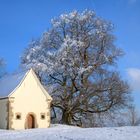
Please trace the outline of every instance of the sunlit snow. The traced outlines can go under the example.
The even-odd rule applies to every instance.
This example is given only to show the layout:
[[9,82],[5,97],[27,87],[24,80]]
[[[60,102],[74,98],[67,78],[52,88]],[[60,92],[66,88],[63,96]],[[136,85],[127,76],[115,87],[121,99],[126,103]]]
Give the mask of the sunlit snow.
[[140,138],[140,127],[121,127],[103,128],[82,128],[70,126],[60,125],[54,125],[50,128],[42,129],[22,130],[16,131],[0,130],[0,140],[139,140]]

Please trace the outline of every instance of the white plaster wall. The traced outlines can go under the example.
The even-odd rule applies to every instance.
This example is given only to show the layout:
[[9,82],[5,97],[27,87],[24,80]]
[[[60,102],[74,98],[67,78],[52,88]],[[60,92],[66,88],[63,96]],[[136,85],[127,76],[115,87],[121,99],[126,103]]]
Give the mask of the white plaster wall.
[[7,116],[8,118],[7,107],[8,99],[3,99],[1,100],[0,101],[0,129],[6,129],[7,127]]
[[[14,129],[25,129],[25,124],[26,118],[29,112],[31,112],[35,114],[36,118],[36,122],[38,126],[36,127],[41,128],[45,128],[50,126],[50,115],[48,117],[48,114],[50,114],[50,103],[47,101],[47,97],[44,94],[42,90],[39,85],[39,84],[36,80],[36,76],[35,78],[34,73],[31,69],[29,73],[30,74],[28,74],[20,87],[16,90],[14,94],[11,95],[11,97],[14,97],[14,102],[10,105],[12,106],[12,110],[13,116],[11,122],[13,130]],[[16,113],[19,113],[17,112],[21,113],[21,120],[16,120]],[[42,120],[40,114],[41,113],[45,113],[45,120]]]

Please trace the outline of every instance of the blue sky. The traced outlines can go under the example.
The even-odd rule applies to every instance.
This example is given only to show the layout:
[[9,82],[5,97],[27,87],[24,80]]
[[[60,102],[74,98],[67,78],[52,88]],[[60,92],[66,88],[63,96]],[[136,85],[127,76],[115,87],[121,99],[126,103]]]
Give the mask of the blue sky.
[[116,44],[124,50],[126,55],[121,59],[119,60],[118,67],[120,71],[123,78],[128,79],[133,89],[133,93],[135,98],[135,103],[140,111],[140,50],[140,0],[0,0],[0,56],[6,60],[8,72],[14,72],[18,68],[20,61],[20,57],[23,51],[28,45],[31,40],[40,37],[41,34],[50,27],[50,22],[51,18],[56,17],[62,13],[67,12],[71,12],[69,11],[76,10],[81,11],[85,9],[90,9],[95,10],[96,14],[101,17],[105,19],[110,20],[115,25],[115,29],[114,33],[117,39]]

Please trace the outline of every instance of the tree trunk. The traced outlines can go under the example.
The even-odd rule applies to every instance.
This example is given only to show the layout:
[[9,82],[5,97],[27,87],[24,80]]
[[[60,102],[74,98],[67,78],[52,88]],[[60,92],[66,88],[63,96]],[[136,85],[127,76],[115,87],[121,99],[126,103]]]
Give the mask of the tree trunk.
[[72,118],[70,113],[66,111],[64,111],[62,117],[62,122],[63,124],[67,124],[70,125],[71,123]]

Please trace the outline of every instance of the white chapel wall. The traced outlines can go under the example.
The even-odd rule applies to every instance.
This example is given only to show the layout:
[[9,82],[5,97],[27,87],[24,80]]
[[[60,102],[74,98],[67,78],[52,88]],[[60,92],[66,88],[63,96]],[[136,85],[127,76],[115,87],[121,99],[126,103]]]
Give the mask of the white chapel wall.
[[[50,123],[50,104],[51,103],[47,102],[47,98],[42,91],[39,86],[35,79],[32,71],[30,71],[28,75],[26,77],[22,85],[16,90],[15,89],[15,93],[11,95],[11,97],[15,98],[11,100],[15,100],[11,103],[12,113],[11,111],[12,117],[10,123],[11,123],[10,127],[12,127],[9,129],[25,129],[26,122],[26,118],[29,112],[30,113],[34,113],[35,115],[36,123],[36,127],[39,128],[44,128],[49,127]],[[16,113],[21,113],[21,119],[19,120],[16,119]],[[43,121],[41,118],[41,113],[45,113],[45,118]]]
[[0,102],[0,129],[6,129],[7,127],[8,111],[8,107],[7,109],[8,105],[8,99],[1,99]]

